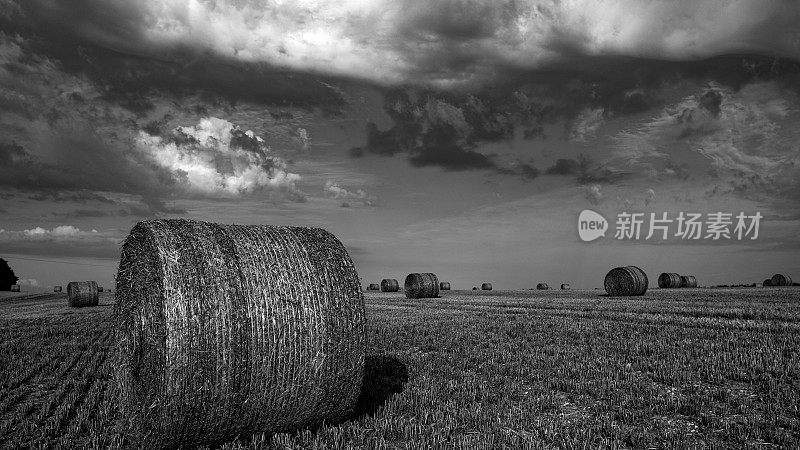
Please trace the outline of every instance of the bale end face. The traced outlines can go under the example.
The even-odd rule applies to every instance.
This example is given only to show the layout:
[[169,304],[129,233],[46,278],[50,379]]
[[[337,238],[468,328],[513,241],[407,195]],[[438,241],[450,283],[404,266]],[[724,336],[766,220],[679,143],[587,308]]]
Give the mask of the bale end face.
[[439,296],[439,282],[437,276],[432,273],[411,273],[406,278],[404,284],[404,291],[406,298],[412,299],[427,298],[435,298]]
[[648,285],[648,279],[645,273],[639,268],[635,266],[628,266],[624,267],[617,267],[608,272],[604,281],[604,287],[609,296],[638,296],[642,295],[647,291]]

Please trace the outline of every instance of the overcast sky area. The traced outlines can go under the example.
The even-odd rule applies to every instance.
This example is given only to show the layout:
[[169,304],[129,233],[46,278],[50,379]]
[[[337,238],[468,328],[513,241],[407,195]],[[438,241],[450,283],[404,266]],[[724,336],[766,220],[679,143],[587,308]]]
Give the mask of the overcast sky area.
[[[625,0],[339,1],[0,0],[0,252],[28,289],[45,289],[74,280],[93,279],[112,287],[122,241],[136,221],[178,217],[227,223],[322,226],[344,242],[365,284],[430,270],[460,290],[492,281],[496,289],[530,288],[540,282],[584,288],[601,287],[606,271],[620,265],[639,265],[654,284],[659,272],[694,274],[701,285],[759,282],[779,271],[800,278],[800,6],[791,0]],[[681,213],[732,213],[731,238],[683,239],[672,222],[667,239],[647,238],[650,213],[674,219]],[[587,243],[578,238],[578,214],[589,208],[610,221],[606,236]],[[641,239],[614,238],[619,213],[645,213]],[[761,215],[757,240],[734,233],[737,214]]]

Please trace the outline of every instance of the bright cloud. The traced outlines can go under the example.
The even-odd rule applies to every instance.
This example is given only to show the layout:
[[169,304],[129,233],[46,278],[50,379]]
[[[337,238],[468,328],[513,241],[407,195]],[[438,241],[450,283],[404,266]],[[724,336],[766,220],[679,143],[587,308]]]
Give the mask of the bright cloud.
[[211,117],[202,119],[196,126],[178,127],[167,137],[151,135],[141,130],[137,138],[137,148],[157,165],[170,171],[178,181],[191,193],[228,197],[251,193],[263,189],[284,189],[295,192],[299,175],[288,172],[286,162],[277,156],[269,155],[271,151],[262,138],[249,131],[243,131],[226,120]]

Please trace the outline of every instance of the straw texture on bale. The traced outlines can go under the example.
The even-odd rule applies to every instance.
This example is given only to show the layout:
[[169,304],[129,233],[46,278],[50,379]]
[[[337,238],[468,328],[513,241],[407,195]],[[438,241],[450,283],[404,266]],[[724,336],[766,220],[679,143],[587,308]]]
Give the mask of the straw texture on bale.
[[370,285],[369,283],[367,290],[374,291],[372,290],[376,291],[380,289],[379,285],[375,283],[371,283]]
[[98,288],[96,281],[83,281],[81,282],[72,282],[68,283],[67,288],[68,306],[73,307],[85,307],[98,306],[99,301]]
[[16,285],[11,285],[10,290],[12,292],[20,292],[20,286],[15,284]]
[[569,290],[571,289],[569,284],[561,284],[561,290]]
[[380,290],[384,292],[399,292],[399,282],[395,279],[382,279],[380,286]]
[[548,290],[549,288],[549,286],[545,283],[538,283],[536,287],[538,291],[539,290]]
[[355,266],[340,241],[328,232],[319,228],[225,225],[185,220],[154,220],[137,223],[124,242],[116,282],[114,375],[117,400],[124,423],[125,436],[143,448],[212,446],[255,431],[268,434],[341,421],[349,416],[361,391],[365,359],[365,327],[364,300]]
[[440,282],[440,290],[451,290],[451,286],[449,282]]
[[677,273],[661,273],[658,278],[658,288],[678,288],[682,287],[682,277]]
[[54,286],[54,292],[62,292],[62,286]]
[[687,275],[689,276],[681,276],[681,282],[680,287],[683,288],[697,288],[698,284],[695,276]]
[[773,286],[772,285],[772,280],[770,279],[765,279],[762,284],[762,286],[767,287]]
[[481,290],[492,290],[492,284],[490,283],[482,283],[481,288]]
[[404,290],[406,298],[412,299],[425,298],[435,298],[439,296],[439,282],[437,276],[432,273],[412,273],[406,276],[404,283]]
[[789,275],[779,274],[774,274],[771,279],[771,286],[792,286],[792,280]]
[[647,290],[649,281],[646,274],[639,268],[635,266],[626,266],[612,269],[606,276],[604,282],[604,286],[607,293],[612,296],[634,296],[643,295]]

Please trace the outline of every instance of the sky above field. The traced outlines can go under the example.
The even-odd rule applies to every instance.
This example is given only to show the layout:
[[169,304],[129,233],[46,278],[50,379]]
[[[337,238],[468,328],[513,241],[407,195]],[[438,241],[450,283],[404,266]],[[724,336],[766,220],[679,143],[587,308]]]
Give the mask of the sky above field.
[[[334,233],[347,247],[365,284],[417,272],[434,272],[458,289],[492,282],[496,289],[530,288],[541,282],[590,288],[602,286],[603,275],[613,266],[638,264],[654,279],[663,271],[697,275],[700,285],[760,282],[778,271],[800,278],[800,5],[793,1],[747,0],[396,1],[243,1],[0,0],[0,253],[27,285],[43,289],[77,279],[94,279],[111,287],[122,241],[136,221],[179,217],[228,223],[320,226]],[[578,235],[578,215],[589,208],[609,221],[606,236],[586,243]],[[615,236],[621,213],[643,213],[642,236]],[[699,214],[702,230],[697,240],[679,234],[678,215]],[[717,213],[730,214],[729,236],[710,233]],[[651,213],[669,220],[666,240],[658,229],[648,240]],[[745,229],[736,229],[742,212]]]

